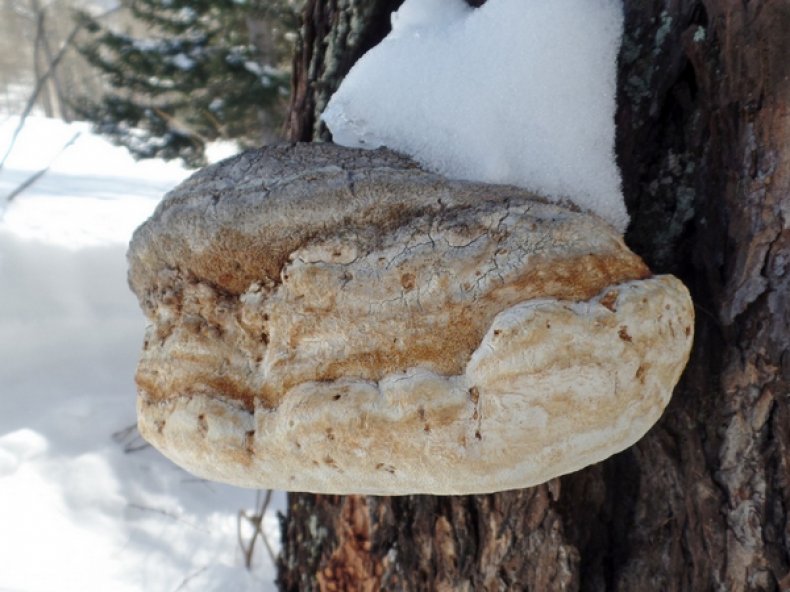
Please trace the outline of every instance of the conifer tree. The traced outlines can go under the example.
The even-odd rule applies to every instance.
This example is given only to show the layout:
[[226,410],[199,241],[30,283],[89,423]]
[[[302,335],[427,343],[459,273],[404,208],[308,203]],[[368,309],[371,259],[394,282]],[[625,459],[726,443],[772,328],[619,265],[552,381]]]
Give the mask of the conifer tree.
[[218,139],[236,140],[242,147],[261,145],[277,129],[288,91],[289,32],[296,27],[296,11],[289,0],[132,0],[125,4],[136,22],[144,26],[144,35],[135,35],[111,29],[84,12],[78,15],[89,35],[79,49],[89,62],[103,72],[111,89],[98,99],[84,97],[76,107],[82,117],[94,123],[97,130],[127,148],[138,158],[160,157],[167,159],[181,158],[189,166],[205,165],[205,143]]

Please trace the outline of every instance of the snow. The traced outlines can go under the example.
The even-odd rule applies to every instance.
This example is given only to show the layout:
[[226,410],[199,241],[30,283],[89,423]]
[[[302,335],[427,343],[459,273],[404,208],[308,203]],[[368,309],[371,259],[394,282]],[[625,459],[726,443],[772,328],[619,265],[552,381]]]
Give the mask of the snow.
[[[0,175],[0,205],[7,194],[35,171],[52,162],[51,169],[0,213],[0,523],[0,590],[84,591],[217,590],[273,590],[274,568],[259,540],[251,572],[245,569],[236,531],[238,511],[253,511],[257,493],[199,480],[178,468],[150,447],[134,450],[142,444],[135,432],[135,389],[132,378],[146,322],[126,284],[125,249],[132,230],[150,214],[163,194],[189,173],[176,165],[153,161],[136,162],[124,151],[91,134],[87,126],[36,118],[30,120]],[[263,521],[270,542],[278,543],[278,523],[272,510]],[[0,153],[4,153],[17,118],[0,124]],[[65,143],[79,131],[80,137],[60,155]],[[282,509],[284,496],[277,494],[273,508]]]
[[322,116],[338,144],[368,148],[386,146],[410,155],[427,168],[453,178],[519,185],[556,200],[566,198],[609,221],[622,232],[628,223],[614,151],[614,123],[617,55],[622,31],[622,8],[620,0],[490,0],[479,9],[469,8],[463,0],[407,0],[392,17],[393,33],[359,60],[330,101]]
[[171,60],[174,66],[180,69],[185,71],[193,69],[196,65],[195,60],[185,54],[186,53],[181,52],[172,57]]

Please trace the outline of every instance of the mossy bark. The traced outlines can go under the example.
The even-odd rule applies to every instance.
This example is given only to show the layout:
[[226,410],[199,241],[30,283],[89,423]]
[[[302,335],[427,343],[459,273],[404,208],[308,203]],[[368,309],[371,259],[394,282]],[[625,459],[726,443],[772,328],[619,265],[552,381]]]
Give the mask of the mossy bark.
[[[625,0],[626,31],[619,62],[618,153],[626,198],[633,221],[625,239],[658,272],[674,272],[690,287],[697,307],[696,341],[691,361],[662,420],[634,447],[600,464],[532,489],[483,496],[376,498],[291,494],[284,523],[279,583],[282,590],[758,590],[790,590],[790,202],[790,5],[784,0],[749,2],[671,0]],[[341,1],[324,3],[310,0],[297,65],[290,133],[294,140],[327,139],[316,116],[355,59],[386,32],[389,12],[398,2],[366,2],[364,11]]]

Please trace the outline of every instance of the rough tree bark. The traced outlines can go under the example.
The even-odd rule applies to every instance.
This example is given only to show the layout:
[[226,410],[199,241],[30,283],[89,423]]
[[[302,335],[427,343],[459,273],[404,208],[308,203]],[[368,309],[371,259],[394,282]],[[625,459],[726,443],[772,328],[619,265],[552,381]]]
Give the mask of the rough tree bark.
[[329,140],[330,136],[326,126],[318,119],[329,99],[355,62],[386,35],[390,27],[389,15],[401,4],[402,0],[369,0],[361,3],[351,0],[307,0],[302,17],[302,24],[293,62],[293,83],[291,104],[286,124],[286,136],[294,141]]
[[[637,445],[603,463],[535,488],[484,496],[387,498],[291,494],[284,529],[279,584],[282,590],[736,590],[790,590],[790,218],[790,5],[784,0],[734,2],[724,0],[625,0],[626,30],[619,63],[618,153],[632,222],[626,242],[658,272],[676,273],[689,286],[697,306],[696,342],[690,363],[661,422]],[[309,0],[297,67],[289,132],[293,139],[326,138],[315,117],[352,62],[387,31],[389,11],[399,2],[368,2],[362,10],[350,2]]]

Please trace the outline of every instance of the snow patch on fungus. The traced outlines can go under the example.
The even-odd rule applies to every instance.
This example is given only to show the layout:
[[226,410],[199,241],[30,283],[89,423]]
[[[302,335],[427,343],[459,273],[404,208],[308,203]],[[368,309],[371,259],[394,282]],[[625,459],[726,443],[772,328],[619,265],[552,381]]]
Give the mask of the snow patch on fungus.
[[616,88],[616,62],[622,31],[622,7],[619,0],[491,0],[478,9],[471,9],[460,0],[407,0],[393,16],[393,33],[356,63],[322,114],[337,144],[372,149],[383,145],[411,156],[427,168],[452,178],[519,185],[555,200],[569,199],[582,208],[600,215],[622,232],[628,224],[614,153],[614,123]]

